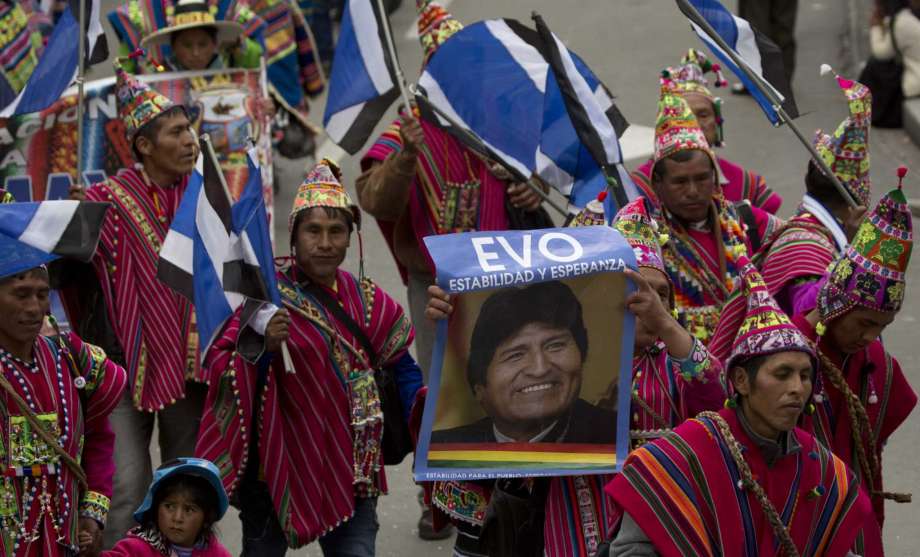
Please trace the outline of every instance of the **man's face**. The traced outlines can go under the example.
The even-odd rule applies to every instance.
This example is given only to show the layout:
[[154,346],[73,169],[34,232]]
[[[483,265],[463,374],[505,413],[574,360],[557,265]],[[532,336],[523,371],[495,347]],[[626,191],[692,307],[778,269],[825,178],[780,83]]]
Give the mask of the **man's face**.
[[178,32],[172,42],[171,47],[176,60],[184,70],[206,70],[217,52],[217,42],[208,31],[200,28],[193,28],[184,31]]
[[331,218],[323,208],[308,209],[299,221],[295,234],[295,256],[297,264],[310,279],[323,284],[330,285],[334,283],[337,269],[344,260],[350,243],[350,235],[348,225],[344,217],[337,214]]
[[48,312],[50,304],[49,299],[49,286],[46,276],[37,272],[31,272],[0,281],[0,344],[10,349],[15,345],[32,344],[42,328],[44,317]]
[[137,137],[135,145],[143,157],[143,163],[148,170],[159,175],[169,175],[178,177],[189,174],[193,171],[196,162],[197,152],[195,141],[188,118],[184,112],[178,110],[172,113],[161,115],[156,119],[163,121],[150,123],[147,125],[159,125],[154,141],[142,136]]
[[[663,305],[666,309],[670,310],[670,283],[668,278],[660,271],[652,268],[644,267],[640,267],[639,271],[643,278],[647,280],[654,291],[658,293]],[[659,337],[658,332],[647,327],[640,318],[636,317],[635,322],[635,335],[634,346],[637,352],[645,349],[654,344]]]
[[665,166],[661,180],[653,180],[653,188],[664,206],[677,217],[688,222],[700,222],[707,218],[711,206],[715,183],[715,172],[710,158],[704,151],[693,150],[690,159],[685,162],[676,162],[668,158],[663,159],[656,164]]
[[485,384],[474,385],[474,395],[501,432],[525,443],[568,411],[579,396],[582,378],[582,357],[571,331],[541,323],[530,323],[519,330],[498,346],[487,369]]
[[714,108],[712,101],[702,94],[696,93],[687,93],[684,97],[698,121],[700,127],[704,133],[708,143],[712,146],[716,144],[718,137],[718,125]]
[[744,368],[736,367],[733,372],[735,390],[742,396],[742,405],[752,429],[759,434],[774,440],[783,432],[791,431],[795,426],[812,391],[812,362],[810,357],[803,352],[789,351],[770,355],[762,364],[752,381]]
[[881,335],[882,331],[893,322],[896,316],[896,312],[881,312],[866,308],[859,307],[830,322],[827,327],[827,333],[833,345],[842,352],[848,354],[853,354],[862,350]]

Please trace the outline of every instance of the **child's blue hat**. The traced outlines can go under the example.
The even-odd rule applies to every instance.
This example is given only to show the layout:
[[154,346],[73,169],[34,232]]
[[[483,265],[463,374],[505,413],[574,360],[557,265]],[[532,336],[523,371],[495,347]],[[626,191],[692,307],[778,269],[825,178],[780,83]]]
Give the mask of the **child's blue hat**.
[[160,466],[154,474],[153,480],[143,501],[133,515],[134,519],[139,523],[143,523],[145,515],[150,511],[157,491],[164,481],[177,474],[182,474],[198,476],[208,481],[217,494],[218,498],[218,520],[223,517],[229,506],[228,496],[223,486],[218,468],[211,462],[205,459],[183,457],[167,462]]

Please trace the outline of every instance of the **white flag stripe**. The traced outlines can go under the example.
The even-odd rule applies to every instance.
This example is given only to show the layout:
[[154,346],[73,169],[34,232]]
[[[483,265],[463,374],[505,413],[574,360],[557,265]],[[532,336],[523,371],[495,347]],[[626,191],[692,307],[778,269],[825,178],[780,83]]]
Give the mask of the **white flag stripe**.
[[61,239],[79,205],[79,201],[61,201],[57,203],[41,203],[30,222],[19,238],[20,241],[46,252],[52,252]]
[[190,275],[193,275],[193,255],[194,251],[193,246],[194,243],[192,239],[176,231],[171,231],[165,238],[160,251],[161,257],[167,261]]
[[227,233],[222,220],[209,202],[203,186],[198,195],[196,220],[198,231],[221,286],[223,286],[223,263],[229,259],[230,246]]
[[[450,118],[464,129],[470,130],[470,127],[456,112],[436,81],[426,72],[419,81],[420,85],[425,89],[428,98],[430,102],[444,112]],[[480,138],[487,147],[503,160],[509,164],[525,176],[530,176],[530,171],[527,165],[491,145],[485,138]]]
[[330,138],[336,143],[340,143],[351,128],[356,118],[362,111],[366,103],[360,103],[333,114],[325,126],[326,131]]
[[536,163],[536,173],[546,182],[553,185],[564,196],[568,198],[574,186],[574,177],[561,168],[538,147],[535,157]]
[[[736,17],[736,21],[739,27],[739,44],[736,48],[740,49],[743,48],[744,54],[738,50],[743,62],[761,79],[759,80],[764,87],[769,87],[780,101],[785,101],[784,97],[770,82],[763,78],[763,73],[761,59],[759,51],[756,46],[756,40],[752,30],[747,22]],[[717,51],[723,55],[726,60],[732,60],[730,56],[698,26],[694,23],[690,22],[693,30],[706,44],[713,52]],[[741,23],[745,24],[746,31],[751,36],[741,39]]]
[[553,35],[562,60],[565,71],[569,80],[599,137],[604,147],[608,165],[621,162],[619,145],[615,129],[600,106],[596,101],[594,94],[584,78],[575,66],[570,53],[566,46],[561,42],[557,36]]
[[510,55],[525,71],[540,93],[545,93],[546,83],[549,66],[542,55],[537,49],[523,41],[507,24],[504,20],[489,20],[484,23],[492,35],[503,45]]
[[[89,24],[87,30],[88,46],[86,56],[89,57],[92,53],[96,43],[100,35],[104,34],[104,30],[100,18],[100,0],[92,0]],[[77,13],[76,17],[79,22],[79,16]]]
[[370,2],[374,0],[349,0],[348,6],[354,25],[355,36],[363,59],[365,68],[378,94],[382,95],[388,91],[394,86],[387,67],[382,43],[379,39],[379,33],[378,24],[373,7]]

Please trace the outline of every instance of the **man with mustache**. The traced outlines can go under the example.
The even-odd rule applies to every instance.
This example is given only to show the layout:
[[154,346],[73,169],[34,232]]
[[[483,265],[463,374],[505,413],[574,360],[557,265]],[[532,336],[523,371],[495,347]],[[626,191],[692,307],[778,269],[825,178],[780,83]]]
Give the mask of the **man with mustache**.
[[197,146],[185,109],[127,74],[117,62],[116,67],[116,97],[120,118],[125,124],[127,141],[138,164],[85,190],[75,185],[70,197],[113,204],[103,225],[99,247],[92,263],[94,275],[70,269],[59,274],[75,288],[65,289],[66,304],[83,336],[101,346],[128,370],[130,387],[112,415],[116,441],[115,497],[105,539],[109,547],[134,525],[132,513],[143,498],[153,475],[149,447],[154,425],[158,421],[160,451],[164,460],[193,455],[206,389],[198,358],[198,338],[192,305],[156,279],[158,255],[197,159]]
[[859,530],[873,531],[870,503],[849,468],[807,431],[795,427],[803,413],[814,411],[809,401],[815,376],[816,355],[811,344],[778,307],[755,268],[744,257],[741,294],[747,299],[746,309],[719,323],[719,331],[738,331],[730,355],[725,364],[735,395],[720,412],[705,412],[679,426],[665,436],[633,451],[607,490],[623,517],[608,554],[639,556],[720,555],[757,556],[779,552],[783,555],[848,555]]
[[[885,499],[909,503],[910,495],[884,491],[882,483],[882,449],[890,436],[906,419],[917,404],[917,395],[908,382],[898,362],[886,349],[879,338],[885,328],[893,322],[901,308],[905,294],[906,274],[912,249],[912,217],[900,184],[898,188],[887,193],[861,224],[851,244],[829,269],[818,293],[816,306],[795,316],[792,321],[817,347],[819,380],[814,397],[816,412],[803,420],[803,427],[811,432],[854,470],[871,499],[879,529],[883,524]],[[855,552],[865,555],[883,555],[882,548],[869,536],[860,536]]]

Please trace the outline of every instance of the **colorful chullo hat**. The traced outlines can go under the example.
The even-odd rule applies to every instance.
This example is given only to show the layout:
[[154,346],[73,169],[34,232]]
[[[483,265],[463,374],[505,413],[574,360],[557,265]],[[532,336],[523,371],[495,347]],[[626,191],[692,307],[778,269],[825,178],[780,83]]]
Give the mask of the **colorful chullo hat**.
[[818,334],[823,334],[826,324],[849,311],[857,305],[882,312],[896,312],[900,310],[904,298],[907,269],[913,245],[911,213],[900,183],[906,173],[906,167],[898,170],[899,186],[882,197],[876,207],[862,222],[850,246],[830,267],[826,279],[819,292],[817,302],[820,319]]
[[717,124],[718,138],[715,146],[722,145],[723,132],[722,99],[713,95],[709,88],[709,84],[706,74],[712,72],[716,78],[714,82],[715,87],[725,87],[727,83],[719,65],[710,62],[705,53],[691,48],[682,59],[680,65],[666,68],[662,73],[663,76],[672,80],[676,91],[683,95],[692,94],[698,94],[704,96],[712,102]]
[[685,100],[678,91],[674,81],[662,76],[660,84],[661,88],[655,132],[655,148],[653,158],[653,166],[662,160],[678,152],[692,150],[699,150],[704,152],[711,158],[713,166],[720,178],[718,162],[716,157],[705,137],[696,117]]
[[570,227],[597,226],[603,226],[607,224],[605,219],[604,202],[607,196],[607,190],[600,192],[595,200],[591,200],[588,204],[565,226]]
[[360,226],[360,210],[352,201],[341,182],[342,176],[340,169],[333,161],[324,158],[309,171],[296,193],[289,219],[289,230],[292,230],[296,216],[302,211],[316,207],[340,208],[352,212],[355,224]]
[[[816,356],[811,344],[778,305],[775,299],[771,296],[764,280],[753,264],[745,256],[739,263],[741,267],[741,288],[731,298],[731,308],[728,303],[712,340],[719,338],[727,340],[727,334],[734,337],[728,357],[714,352],[714,356],[724,360],[726,369],[749,358],[782,352],[799,351],[808,354],[814,363]],[[727,343],[716,343],[720,346],[727,346]]]
[[129,141],[134,137],[137,131],[164,112],[178,105],[171,100],[129,74],[123,69],[122,64],[123,59],[117,59],[115,63],[116,85],[116,100],[119,116],[126,126],[126,135]]
[[652,216],[647,199],[641,196],[622,207],[615,216],[612,226],[621,233],[633,249],[639,267],[645,267],[657,269],[668,277],[663,261],[661,246],[668,241],[667,234],[660,234],[658,223]]
[[[836,81],[848,100],[849,115],[837,128],[832,137],[817,129],[813,144],[818,153],[858,204],[868,207],[871,197],[869,138],[869,129],[871,122],[871,92],[867,87],[855,81],[836,76]],[[822,70],[830,69],[825,65]]]
[[418,32],[424,55],[423,67],[441,44],[463,28],[463,25],[440,4],[431,0],[416,0],[419,17],[418,22]]

